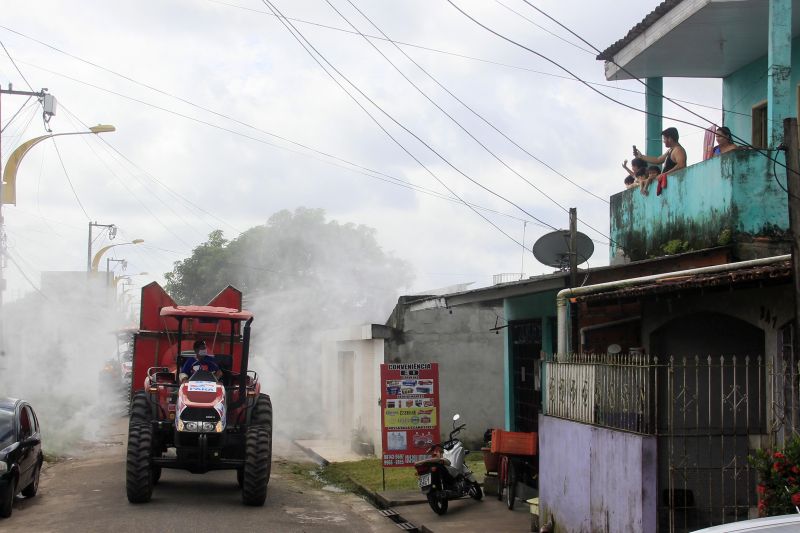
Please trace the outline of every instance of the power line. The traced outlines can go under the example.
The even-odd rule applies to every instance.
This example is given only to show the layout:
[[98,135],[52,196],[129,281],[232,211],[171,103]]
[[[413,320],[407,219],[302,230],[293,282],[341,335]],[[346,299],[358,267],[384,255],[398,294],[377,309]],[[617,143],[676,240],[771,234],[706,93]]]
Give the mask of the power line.
[[6,123],[0,130],[0,133],[4,132],[6,129],[17,117],[26,107],[28,103],[33,97],[29,96],[25,101],[10,119]]
[[28,87],[31,92],[35,92],[33,88],[19,68],[11,55],[2,41],[0,41],[0,44],[14,67],[22,78]]
[[[369,34],[364,34],[370,39],[384,41],[403,46],[455,57],[517,70],[527,71],[536,74],[572,81],[579,81],[572,77],[542,71],[519,65],[515,65],[426,46]],[[351,35],[359,35],[355,32],[338,27],[292,17],[286,17],[287,20]],[[233,8],[275,17],[277,16],[270,12],[215,0],[206,0],[209,2]],[[677,99],[673,100],[692,105],[749,117],[751,114],[733,111],[706,104]],[[645,92],[603,83],[586,81],[592,85],[627,92],[639,94],[646,94]],[[46,46],[48,45],[18,32],[14,32],[21,36],[29,38]],[[15,31],[1,25],[0,28],[10,31]],[[560,36],[552,34],[558,38],[564,40]],[[545,32],[552,33],[542,27]]]
[[[291,22],[285,20],[283,13],[275,7],[273,3],[268,0],[262,0],[274,12],[280,14],[279,21],[288,29],[290,25],[294,32],[289,31],[292,35],[325,72],[332,79],[358,104],[387,135],[422,166],[455,196],[455,193],[450,189],[418,159],[392,136],[363,106],[356,98],[352,96],[326,68],[318,60],[295,34],[296,33],[325,63],[377,109],[399,127],[405,131],[438,157],[446,164],[461,175],[476,185],[512,205],[535,220],[555,230],[553,226],[533,215],[517,204],[485,186],[459,169],[427,143],[387,112],[366,94],[346,76],[327,60],[325,56],[312,44],[304,36]],[[523,246],[520,242],[473,209],[473,211],[518,245]]]
[[527,21],[531,24],[538,28],[570,45],[571,46],[589,54],[593,54],[593,52],[574,43],[560,36],[555,33],[550,31],[537,23],[523,14],[517,11],[498,0],[496,0],[496,3],[515,14],[519,17]]
[[[527,155],[567,181],[585,192],[608,204],[608,201],[575,182],[526,149],[498,128],[491,122],[479,113],[453,93],[436,78],[407,54],[400,47],[395,44],[395,46],[404,56],[416,66],[449,95],[495,131]],[[350,0],[346,0],[357,11],[379,32],[385,37],[387,41],[394,43],[371,19]],[[537,187],[522,176],[519,176],[525,181],[565,211],[569,211],[551,198]]]
[[[359,89],[356,87],[321,55],[292,23],[285,20],[282,13],[268,0],[262,0],[273,13],[280,13],[279,21],[308,54],[320,67],[370,118],[386,135],[454,196],[460,200],[471,209],[479,216],[508,238],[518,245],[523,246],[517,240],[506,232],[467,203],[449,187],[432,171],[391,134],[338,80],[325,67],[309,49],[303,41],[304,41],[335,71],[352,86],[358,91]],[[371,100],[367,96],[361,93],[364,98]],[[302,40],[295,35],[295,31],[302,39]],[[371,103],[380,109],[374,102]]]
[[[476,137],[456,119],[430,97],[395,65],[389,58],[368,39],[364,37],[367,43],[375,49],[399,74],[427,100],[446,116],[496,160],[536,190],[546,198],[551,201],[567,213],[568,209],[563,206],[513,168]],[[349,25],[354,28],[355,31],[359,31],[329,0],[325,0],[332,9]],[[448,90],[448,94],[453,95]],[[353,2],[348,2],[355,7],[352,3]],[[464,105],[462,101],[458,100]]]
[[88,214],[81,201],[76,191],[65,165],[56,141],[54,137],[50,137],[52,141],[65,176],[78,205],[88,220],[91,220],[91,218]]
[[[135,102],[192,121],[286,151],[307,157],[311,157],[317,161],[388,183],[410,189],[456,203],[463,204],[460,200],[418,185],[406,180],[380,172],[314,149],[306,146],[310,150],[346,162],[354,167],[366,169],[366,172],[314,157],[302,152],[288,148],[226,128],[141,100],[90,83],[25,61],[20,61],[33,67],[70,80]],[[149,172],[143,169],[101,136],[99,139],[119,156],[144,174],[175,197],[199,211],[204,213],[230,227],[239,233],[242,231],[178,193]],[[469,204],[482,210],[521,221],[525,220],[513,215],[475,204]],[[61,107],[68,113],[85,126],[87,126],[62,103]],[[377,176],[367,172],[375,172]]]

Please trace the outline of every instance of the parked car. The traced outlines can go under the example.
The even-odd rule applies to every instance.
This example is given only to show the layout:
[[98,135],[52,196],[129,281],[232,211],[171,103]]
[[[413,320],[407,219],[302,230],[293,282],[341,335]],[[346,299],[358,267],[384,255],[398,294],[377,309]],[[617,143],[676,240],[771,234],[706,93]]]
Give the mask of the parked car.
[[0,398],[0,518],[8,518],[11,514],[15,495],[20,492],[26,497],[33,497],[37,493],[43,458],[39,423],[31,406],[26,401],[10,398]]
[[694,531],[694,533],[795,533],[800,530],[800,514],[794,514],[792,515],[787,515],[747,520],[716,526]]

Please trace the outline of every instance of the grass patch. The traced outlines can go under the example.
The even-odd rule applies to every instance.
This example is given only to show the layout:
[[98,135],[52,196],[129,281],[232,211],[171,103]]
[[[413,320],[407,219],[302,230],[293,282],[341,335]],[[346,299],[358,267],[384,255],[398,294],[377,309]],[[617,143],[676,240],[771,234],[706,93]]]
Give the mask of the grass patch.
[[[381,466],[381,459],[371,458],[359,461],[334,463],[320,468],[319,475],[325,481],[350,491],[355,491],[356,487],[353,482],[373,491],[379,491],[383,490]],[[394,467],[385,469],[386,490],[414,490],[418,489],[416,472],[413,467]],[[467,455],[467,466],[480,478],[485,472],[482,456],[478,453]]]

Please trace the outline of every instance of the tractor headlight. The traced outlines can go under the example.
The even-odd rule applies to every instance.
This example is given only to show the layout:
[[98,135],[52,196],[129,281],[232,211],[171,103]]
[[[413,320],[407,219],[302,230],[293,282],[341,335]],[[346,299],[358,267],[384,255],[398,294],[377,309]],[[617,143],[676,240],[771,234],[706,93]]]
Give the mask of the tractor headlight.
[[221,432],[223,428],[221,422],[217,422],[189,421],[183,421],[179,419],[177,425],[178,431],[195,432]]

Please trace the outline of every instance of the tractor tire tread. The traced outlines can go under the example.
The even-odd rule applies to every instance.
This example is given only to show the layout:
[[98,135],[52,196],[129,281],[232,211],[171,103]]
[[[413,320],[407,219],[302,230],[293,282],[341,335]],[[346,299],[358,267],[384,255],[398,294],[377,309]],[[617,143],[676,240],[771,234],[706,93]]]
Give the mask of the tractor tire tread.
[[242,500],[245,505],[256,506],[262,506],[266,499],[267,491],[271,470],[272,442],[272,432],[270,427],[260,425],[256,426],[251,425],[246,432],[245,443],[245,462],[242,477]]
[[151,466],[152,428],[149,424],[137,424],[132,422],[129,428],[126,464],[126,490],[129,503],[145,503],[151,500],[153,486],[153,472]]

